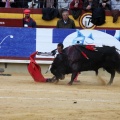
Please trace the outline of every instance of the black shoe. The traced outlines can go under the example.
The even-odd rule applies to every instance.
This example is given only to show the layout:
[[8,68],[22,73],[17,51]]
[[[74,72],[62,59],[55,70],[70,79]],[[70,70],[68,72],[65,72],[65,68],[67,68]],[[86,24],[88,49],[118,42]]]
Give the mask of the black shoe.
[[52,79],[51,78],[47,78],[46,81],[47,82],[51,83],[52,81]]

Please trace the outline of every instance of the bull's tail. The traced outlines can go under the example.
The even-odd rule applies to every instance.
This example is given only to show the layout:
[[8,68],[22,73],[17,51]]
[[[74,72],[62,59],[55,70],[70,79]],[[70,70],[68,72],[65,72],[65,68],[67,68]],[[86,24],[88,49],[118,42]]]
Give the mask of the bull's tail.
[[[102,50],[101,48],[98,48],[99,51],[103,53],[106,57],[105,60],[106,58],[106,63],[108,66],[109,67],[112,69],[113,69],[117,72],[120,73],[120,54],[116,51],[118,51],[115,47],[103,46]],[[106,66],[106,65],[105,64],[105,66]]]
[[117,51],[115,57],[115,63],[116,61],[115,67],[117,72],[120,73],[120,55]]

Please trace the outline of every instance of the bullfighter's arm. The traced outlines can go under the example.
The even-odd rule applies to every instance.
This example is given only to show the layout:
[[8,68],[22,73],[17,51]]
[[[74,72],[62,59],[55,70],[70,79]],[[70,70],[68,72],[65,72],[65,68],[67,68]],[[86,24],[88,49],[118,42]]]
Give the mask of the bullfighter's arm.
[[55,49],[50,52],[38,52],[37,55],[46,56],[53,56],[57,53],[57,49]]

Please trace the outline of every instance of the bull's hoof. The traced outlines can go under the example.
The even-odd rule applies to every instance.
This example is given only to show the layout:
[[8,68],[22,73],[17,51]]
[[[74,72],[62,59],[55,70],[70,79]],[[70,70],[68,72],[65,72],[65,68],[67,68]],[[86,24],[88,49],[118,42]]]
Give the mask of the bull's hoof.
[[56,81],[57,80],[52,80],[52,83],[55,83]]
[[112,83],[109,82],[107,85],[111,85]]
[[69,81],[68,85],[72,85],[71,81],[70,83]]
[[59,81],[60,80],[57,80],[53,83],[57,84]]
[[73,81],[76,82],[76,83],[81,81],[78,80]]

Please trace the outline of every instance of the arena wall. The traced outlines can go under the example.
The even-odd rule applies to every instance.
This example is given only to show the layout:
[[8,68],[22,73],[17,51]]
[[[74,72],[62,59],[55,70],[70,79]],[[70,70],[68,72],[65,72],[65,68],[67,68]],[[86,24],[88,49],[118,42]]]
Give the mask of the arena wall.
[[119,53],[120,47],[120,30],[108,30],[104,29],[100,30],[96,30],[78,29],[69,29],[41,28],[31,29],[33,28],[20,28],[0,27],[0,68],[4,68],[6,73],[16,73],[28,74],[27,67],[30,61],[29,59],[31,54],[36,51],[43,53],[40,55],[36,55],[35,59],[38,64],[42,67],[42,71],[44,74],[48,67],[52,62],[55,56],[52,56],[46,53],[50,53],[52,50],[56,49],[57,44],[61,42],[62,43],[63,43],[65,47],[76,44],[78,40],[81,46],[82,45],[86,45],[92,44],[101,47],[104,45],[113,46],[115,46]]
[[[28,64],[24,63],[0,63],[0,68],[3,68],[4,70],[4,74],[18,75],[21,75],[19,74],[24,75],[29,75],[29,73],[27,69]],[[42,73],[45,74],[49,66],[48,64],[39,64],[42,70]]]

